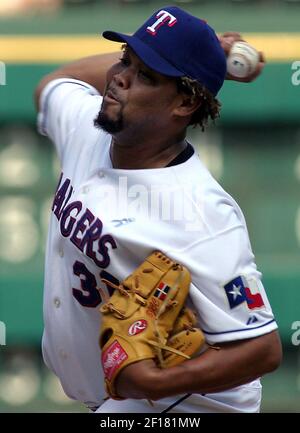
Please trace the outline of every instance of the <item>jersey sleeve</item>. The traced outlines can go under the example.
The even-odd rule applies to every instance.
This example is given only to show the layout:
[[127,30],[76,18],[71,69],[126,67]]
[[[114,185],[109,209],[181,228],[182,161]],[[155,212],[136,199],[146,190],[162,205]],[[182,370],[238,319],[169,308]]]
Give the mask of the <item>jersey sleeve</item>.
[[41,134],[49,137],[55,144],[59,159],[62,160],[65,152],[69,137],[73,133],[76,128],[80,127],[81,119],[85,117],[89,111],[93,110],[95,118],[100,109],[102,98],[94,87],[84,82],[77,80],[64,78],[54,80],[46,85],[41,94],[40,101],[40,111],[38,115],[38,129]]
[[189,261],[192,277],[192,282],[190,290],[190,299],[198,312],[199,324],[210,344],[256,337],[268,333],[277,328],[271,307],[261,280],[262,275],[257,269],[251,247],[247,229],[241,225],[214,236],[207,241],[198,243],[188,250],[188,256],[193,258]]

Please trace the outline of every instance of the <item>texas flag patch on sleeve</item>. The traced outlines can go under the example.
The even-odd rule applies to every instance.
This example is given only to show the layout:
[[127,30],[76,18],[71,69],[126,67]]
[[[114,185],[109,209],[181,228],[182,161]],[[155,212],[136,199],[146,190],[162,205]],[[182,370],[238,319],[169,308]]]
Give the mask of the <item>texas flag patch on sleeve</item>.
[[266,308],[261,294],[259,290],[259,286],[258,281],[254,278],[248,278],[244,276],[239,276],[228,282],[224,287],[225,291],[229,304],[231,310],[242,304],[243,304],[250,310]]

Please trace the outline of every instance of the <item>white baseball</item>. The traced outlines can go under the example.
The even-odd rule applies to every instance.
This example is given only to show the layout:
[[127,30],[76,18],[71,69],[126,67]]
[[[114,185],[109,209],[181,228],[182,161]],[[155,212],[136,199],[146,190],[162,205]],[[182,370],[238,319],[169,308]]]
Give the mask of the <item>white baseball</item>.
[[258,51],[246,42],[235,42],[232,47],[227,60],[227,72],[234,77],[239,78],[244,78],[250,75],[255,71],[257,66],[259,62],[259,55]]

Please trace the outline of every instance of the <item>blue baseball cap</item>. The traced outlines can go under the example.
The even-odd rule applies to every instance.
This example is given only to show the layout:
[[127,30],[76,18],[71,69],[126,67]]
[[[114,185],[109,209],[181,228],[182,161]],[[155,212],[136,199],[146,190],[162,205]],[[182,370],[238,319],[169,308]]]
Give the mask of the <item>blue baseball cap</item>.
[[125,34],[112,31],[103,31],[103,37],[109,40],[126,43],[146,65],[157,72],[167,76],[176,77],[186,76],[197,81],[205,86],[215,96],[222,86],[226,75],[226,57],[214,30],[205,21],[194,16],[175,6],[168,6],[157,11],[132,35]]

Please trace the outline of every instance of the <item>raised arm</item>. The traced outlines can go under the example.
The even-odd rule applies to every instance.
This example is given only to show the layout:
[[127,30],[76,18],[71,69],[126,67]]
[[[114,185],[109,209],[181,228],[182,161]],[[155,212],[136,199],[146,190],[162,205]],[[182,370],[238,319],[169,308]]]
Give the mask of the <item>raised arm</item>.
[[60,78],[70,78],[83,81],[93,86],[98,90],[101,95],[103,93],[105,86],[107,70],[115,63],[119,60],[121,54],[119,50],[118,52],[96,55],[87,57],[62,66],[55,71],[45,76],[38,85],[35,91],[35,102],[37,110],[39,109],[39,102],[41,93],[45,86],[52,80]]
[[[37,110],[39,109],[39,101],[41,93],[44,87],[51,81],[58,78],[71,78],[80,80],[90,84],[98,90],[100,94],[103,94],[106,80],[106,72],[114,63],[118,62],[121,55],[119,51],[113,53],[96,55],[84,58],[62,66],[57,70],[45,76],[38,85],[35,92],[35,102]],[[232,46],[235,41],[243,40],[241,34],[234,32],[228,32],[219,36],[220,42],[227,56],[228,55]],[[260,75],[265,64],[265,61],[262,53],[260,53],[260,61],[255,72],[250,76],[241,79],[237,79],[227,75],[227,79],[242,82],[250,82],[256,79]]]
[[[238,41],[242,41],[246,42],[242,37],[242,35],[236,32],[227,32],[222,35],[218,36],[222,47],[227,57],[229,54],[233,44]],[[244,78],[240,78],[234,77],[227,73],[226,79],[229,80],[247,83],[254,81],[257,77],[261,74],[266,62],[263,53],[259,51],[259,62],[257,66],[255,71],[250,75]]]

